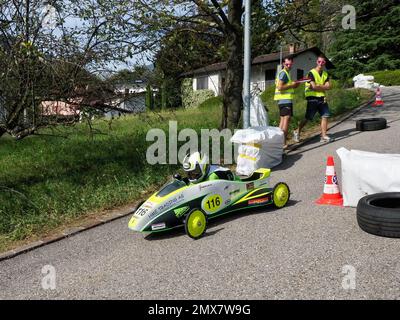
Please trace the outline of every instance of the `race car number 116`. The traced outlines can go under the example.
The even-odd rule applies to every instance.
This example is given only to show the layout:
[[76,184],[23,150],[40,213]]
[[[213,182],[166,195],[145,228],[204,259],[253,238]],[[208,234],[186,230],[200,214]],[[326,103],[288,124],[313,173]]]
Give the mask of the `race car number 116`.
[[221,196],[217,194],[218,195],[211,195],[207,197],[203,200],[203,208],[206,210],[204,211],[213,212],[217,210],[218,210],[221,205],[222,201],[222,197]]

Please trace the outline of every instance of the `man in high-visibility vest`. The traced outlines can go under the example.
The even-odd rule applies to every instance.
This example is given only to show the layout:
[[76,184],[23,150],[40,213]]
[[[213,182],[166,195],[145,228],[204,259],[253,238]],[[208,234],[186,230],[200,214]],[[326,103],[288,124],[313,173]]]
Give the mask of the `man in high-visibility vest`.
[[307,100],[307,107],[305,117],[299,124],[298,129],[293,131],[293,137],[295,142],[300,142],[300,135],[301,131],[307,122],[312,120],[317,112],[321,115],[321,142],[330,142],[334,139],[327,135],[328,119],[330,116],[329,107],[326,98],[326,91],[331,89],[330,79],[328,73],[323,69],[326,64],[326,58],[320,55],[317,59],[317,66],[308,73],[308,77],[311,81],[305,84],[305,96]]
[[299,83],[291,81],[290,71],[293,65],[293,58],[289,56],[285,58],[283,64],[283,68],[278,74],[275,81],[275,89],[274,100],[278,102],[279,111],[280,115],[280,122],[279,127],[284,133],[285,138],[284,147],[285,148],[287,147],[286,142],[288,131],[289,124],[291,116],[293,116],[293,103],[294,89],[298,87]]

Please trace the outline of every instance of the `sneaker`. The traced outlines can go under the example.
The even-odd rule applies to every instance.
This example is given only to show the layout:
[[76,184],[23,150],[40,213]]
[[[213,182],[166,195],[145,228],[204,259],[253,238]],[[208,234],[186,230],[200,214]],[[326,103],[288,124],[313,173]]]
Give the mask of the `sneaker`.
[[323,137],[322,136],[320,142],[323,142],[328,143],[333,141],[335,140],[331,137],[327,135]]
[[293,130],[293,139],[295,143],[301,142],[300,141],[300,136],[299,131],[295,130],[294,132]]

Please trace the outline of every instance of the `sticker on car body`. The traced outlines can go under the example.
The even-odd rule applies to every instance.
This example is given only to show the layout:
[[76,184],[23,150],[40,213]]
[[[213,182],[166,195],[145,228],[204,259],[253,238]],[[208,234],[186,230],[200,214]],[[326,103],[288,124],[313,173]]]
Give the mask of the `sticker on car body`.
[[202,202],[202,208],[208,213],[212,213],[216,211],[221,207],[223,200],[221,195],[217,194],[213,194],[204,198]]
[[261,204],[262,204],[266,203],[270,201],[269,197],[263,197],[265,198],[260,198],[256,199],[248,200],[248,205]]
[[157,230],[163,229],[167,226],[166,225],[163,221],[163,223],[152,224],[151,227],[152,231]]
[[190,208],[189,206],[185,206],[183,207],[179,207],[181,208],[174,209],[174,213],[177,218],[179,218],[183,216]]
[[249,190],[255,189],[254,188],[254,184],[252,181],[251,183],[247,183],[246,185],[246,189]]
[[147,208],[142,206],[143,207],[138,208],[135,212],[134,215],[139,217],[143,217],[150,209]]

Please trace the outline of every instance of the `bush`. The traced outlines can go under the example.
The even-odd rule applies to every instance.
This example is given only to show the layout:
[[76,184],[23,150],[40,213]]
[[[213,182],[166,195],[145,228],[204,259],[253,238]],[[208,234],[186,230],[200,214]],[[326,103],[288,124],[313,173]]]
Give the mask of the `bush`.
[[199,106],[200,109],[209,109],[221,110],[219,109],[223,107],[222,106],[223,101],[221,96],[216,96],[208,99],[201,103]]
[[198,90],[194,91],[192,83],[193,83],[191,78],[187,78],[183,80],[182,85],[182,103],[183,107],[187,109],[196,108],[201,104],[208,99],[215,97],[214,91],[210,90]]

